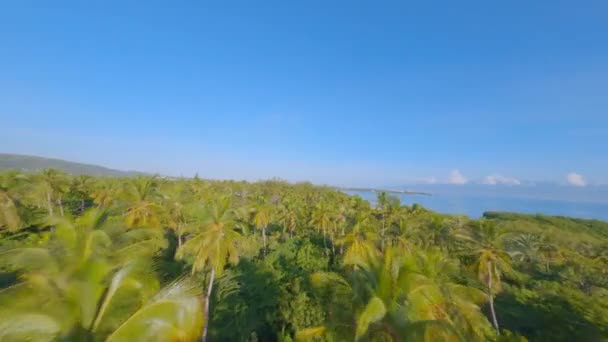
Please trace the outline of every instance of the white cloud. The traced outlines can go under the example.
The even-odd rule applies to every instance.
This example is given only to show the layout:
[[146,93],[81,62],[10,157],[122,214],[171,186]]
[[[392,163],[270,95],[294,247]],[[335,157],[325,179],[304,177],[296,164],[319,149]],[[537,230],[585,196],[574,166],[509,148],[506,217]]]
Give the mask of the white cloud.
[[493,175],[489,175],[484,178],[482,182],[483,184],[490,185],[500,185],[498,184],[507,185],[520,185],[521,183],[519,180],[513,177],[508,177],[497,174]]
[[583,187],[587,185],[587,182],[583,176],[577,173],[573,172],[570,172],[566,177],[568,184],[575,186]]
[[456,184],[460,185],[465,184],[469,181],[468,180],[458,169],[455,169],[450,172],[450,174],[448,178],[448,183],[452,184]]

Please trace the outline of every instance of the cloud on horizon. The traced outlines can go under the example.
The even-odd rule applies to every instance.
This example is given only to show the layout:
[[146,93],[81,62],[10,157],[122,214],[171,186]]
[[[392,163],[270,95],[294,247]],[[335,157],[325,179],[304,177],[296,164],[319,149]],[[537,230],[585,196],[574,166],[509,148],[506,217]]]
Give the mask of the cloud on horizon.
[[570,185],[574,186],[583,187],[587,185],[588,184],[585,178],[581,175],[577,173],[573,172],[570,172],[566,177],[567,183]]
[[455,169],[450,172],[450,174],[448,178],[448,183],[451,184],[462,185],[468,183],[468,179],[457,169]]

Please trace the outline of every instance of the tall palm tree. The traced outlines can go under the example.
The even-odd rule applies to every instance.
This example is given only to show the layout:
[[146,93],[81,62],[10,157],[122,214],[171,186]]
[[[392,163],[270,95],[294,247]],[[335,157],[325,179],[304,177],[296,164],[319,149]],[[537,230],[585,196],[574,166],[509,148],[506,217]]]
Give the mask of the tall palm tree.
[[54,215],[54,210],[55,204],[59,206],[61,216],[64,216],[64,210],[62,201],[62,197],[67,190],[68,183],[65,175],[58,171],[53,169],[45,169],[35,176],[35,182],[36,184],[35,189],[31,194],[36,194],[43,198],[47,208],[48,214],[52,216]]
[[293,238],[294,231],[297,229],[298,217],[297,213],[295,209],[294,205],[287,201],[281,205],[279,209],[279,221],[283,227],[284,232],[288,230],[290,238]]
[[[340,239],[344,238],[346,234],[346,228],[348,221],[348,208],[344,205],[340,205],[334,213],[333,221],[334,227],[332,237],[332,249],[334,244],[335,244],[333,235],[337,233],[340,229]],[[340,243],[340,254],[343,255],[344,253],[344,243]]]
[[492,221],[482,220],[471,226],[466,235],[459,235],[464,241],[466,245],[466,253],[470,256],[474,257],[473,267],[479,279],[486,287],[489,300],[492,322],[497,332],[500,332],[498,321],[494,305],[494,296],[501,291],[502,283],[501,279],[503,274],[514,274],[511,264],[511,256],[502,248],[502,242],[506,234],[500,231]]
[[192,223],[192,219],[188,217],[188,210],[181,201],[172,200],[165,203],[166,211],[166,223],[168,228],[172,230],[176,235],[178,244],[177,249],[181,248],[183,241],[184,236]]
[[377,194],[377,208],[380,214],[381,218],[381,230],[380,234],[381,238],[381,250],[384,250],[384,240],[386,225],[386,214],[388,210],[388,196],[386,192],[383,191]]
[[188,257],[191,258],[192,266],[192,273],[200,272],[207,268],[210,270],[209,279],[204,306],[204,313],[205,321],[202,336],[202,341],[206,341],[210,319],[209,314],[210,301],[214,282],[216,276],[221,276],[227,263],[237,264],[239,256],[237,248],[237,244],[242,236],[235,230],[237,227],[237,215],[235,211],[231,206],[230,198],[222,198],[214,202],[206,208],[205,217],[198,230],[193,237],[186,241],[178,251],[176,257],[179,259]]
[[263,200],[259,200],[256,204],[252,209],[252,219],[254,226],[261,230],[261,232],[263,243],[263,253],[266,254],[267,252],[267,248],[266,231],[267,227],[270,223],[271,217],[271,207]]
[[310,224],[319,230],[322,231],[325,250],[327,251],[327,243],[326,239],[328,230],[332,228],[332,217],[333,219],[332,211],[328,204],[324,201],[320,201],[317,205],[315,209],[312,214],[312,217],[309,224]]

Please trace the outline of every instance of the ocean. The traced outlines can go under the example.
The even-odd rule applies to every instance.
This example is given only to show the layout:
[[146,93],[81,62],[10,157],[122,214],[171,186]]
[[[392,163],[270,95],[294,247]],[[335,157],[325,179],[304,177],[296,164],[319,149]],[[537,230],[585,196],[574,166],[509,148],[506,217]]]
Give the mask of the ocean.
[[[402,204],[409,205],[416,203],[437,212],[451,214],[462,214],[474,218],[480,218],[485,211],[498,211],[565,216],[588,219],[596,219],[608,221],[608,203],[602,203],[578,201],[552,200],[510,197],[492,197],[459,195],[435,195],[429,196],[421,195],[391,194],[400,197]],[[370,191],[345,191],[351,195],[358,195],[372,203],[376,201],[377,193]]]

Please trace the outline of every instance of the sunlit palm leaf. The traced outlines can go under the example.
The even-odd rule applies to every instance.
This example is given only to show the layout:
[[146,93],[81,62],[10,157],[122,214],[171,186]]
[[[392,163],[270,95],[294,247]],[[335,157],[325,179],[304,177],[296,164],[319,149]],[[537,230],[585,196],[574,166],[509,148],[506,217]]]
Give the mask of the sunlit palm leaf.
[[148,341],[152,340],[165,341],[194,341],[200,333],[203,321],[202,306],[200,300],[200,289],[187,279],[181,279],[164,288],[143,307],[135,313],[108,337],[107,341]]
[[384,304],[382,300],[377,297],[373,297],[368,303],[363,311],[357,318],[356,335],[357,340],[362,336],[367,333],[368,328],[370,324],[374,323],[380,320],[384,317],[386,313],[386,309]]
[[5,317],[0,320],[0,341],[54,341],[59,334],[61,329],[60,324],[51,317],[46,315],[34,313],[27,313],[23,314],[17,314]]

